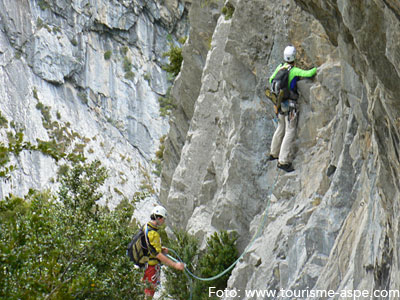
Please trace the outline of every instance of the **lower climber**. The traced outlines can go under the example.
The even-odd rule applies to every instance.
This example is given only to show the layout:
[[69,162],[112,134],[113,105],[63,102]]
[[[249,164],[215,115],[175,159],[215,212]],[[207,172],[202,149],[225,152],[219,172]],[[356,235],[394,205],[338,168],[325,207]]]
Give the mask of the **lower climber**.
[[[292,172],[294,170],[290,156],[295,137],[298,118],[298,108],[297,101],[298,97],[297,86],[297,81],[302,77],[312,77],[316,74],[317,68],[313,68],[309,70],[303,70],[294,66],[296,54],[296,48],[293,46],[287,46],[284,51],[284,63],[278,65],[271,77],[268,79],[275,94],[276,102],[275,107],[278,119],[278,125],[272,139],[270,155],[269,154],[268,160],[270,161],[278,159],[277,167],[287,172]],[[280,81],[280,82],[277,82],[278,76]],[[268,91],[265,93],[269,96]],[[283,85],[279,86],[281,82]]]
[[160,264],[162,263],[169,266],[181,271],[184,270],[184,264],[179,262],[174,262],[165,255],[169,252],[167,248],[162,247],[161,238],[157,230],[165,223],[165,219],[167,215],[167,212],[165,208],[161,206],[156,206],[152,211],[151,216],[151,220],[148,224],[149,230],[147,234],[148,240],[150,244],[150,248],[154,250],[149,252],[149,260],[146,267],[144,274],[143,281],[145,284],[145,299],[148,300],[153,298],[156,289],[160,281]]

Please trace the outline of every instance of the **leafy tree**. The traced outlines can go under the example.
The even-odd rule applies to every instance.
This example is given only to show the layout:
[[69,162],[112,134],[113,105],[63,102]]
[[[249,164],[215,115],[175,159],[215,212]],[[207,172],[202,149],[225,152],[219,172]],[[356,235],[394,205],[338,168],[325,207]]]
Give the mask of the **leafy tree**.
[[79,214],[81,213],[86,215],[86,217],[92,217],[96,215],[98,207],[96,203],[104,195],[98,191],[99,187],[103,185],[107,177],[107,170],[101,166],[101,162],[97,160],[89,164],[84,164],[76,163],[72,169],[67,168],[67,169],[59,179],[61,186],[58,194],[60,199],[64,204],[70,210]]
[[[132,228],[130,221],[134,206],[127,199],[112,211],[95,203],[103,196],[99,190],[107,177],[107,172],[97,160],[91,163],[75,162],[72,167],[64,166],[60,169],[58,181],[61,187],[55,195],[49,191],[31,191],[23,198],[11,195],[0,201],[0,299],[51,299],[55,300],[72,299],[132,299],[143,300],[142,272],[133,268],[125,253],[126,247],[136,227]],[[237,251],[235,247],[236,237],[224,232],[216,233],[208,239],[204,253],[199,253],[197,239],[183,231],[178,231],[174,240],[168,240],[164,232],[160,232],[171,248],[176,250],[189,269],[197,271],[198,276],[205,277],[213,276],[227,268],[237,257]],[[165,296],[177,300],[187,300],[192,290],[194,300],[208,299],[208,286],[215,286],[219,289],[225,289],[228,274],[213,282],[192,281],[183,273],[166,267]]]
[[127,200],[112,211],[104,207],[96,207],[96,201],[101,198],[100,188],[107,176],[106,171],[97,160],[89,164],[78,163],[61,173],[59,180],[61,186],[56,196],[47,191],[41,192],[31,190],[23,199],[11,195],[0,201],[0,299],[143,299],[143,289],[140,279],[142,274],[133,268],[126,256],[125,251],[132,234],[130,220],[134,206]]

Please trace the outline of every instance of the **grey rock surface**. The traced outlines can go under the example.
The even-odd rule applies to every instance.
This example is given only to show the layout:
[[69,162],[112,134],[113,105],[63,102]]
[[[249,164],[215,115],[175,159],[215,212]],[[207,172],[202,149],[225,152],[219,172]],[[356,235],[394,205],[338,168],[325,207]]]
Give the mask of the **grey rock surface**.
[[[14,1],[0,0],[0,111],[9,126],[0,130],[0,140],[3,144],[8,145],[7,131],[13,134],[23,129],[24,139],[35,145],[39,140],[51,141],[63,134],[69,136],[65,153],[83,153],[90,160],[99,159],[111,172],[104,188],[106,197],[102,200],[112,207],[125,197],[131,199],[136,192],[140,191],[143,180],[148,173],[157,191],[160,179],[153,175],[154,166],[152,162],[159,147],[161,137],[169,131],[168,119],[160,116],[158,98],[165,95],[171,83],[162,67],[168,60],[163,55],[169,48],[168,41],[175,42],[179,38],[188,34],[187,9],[190,3],[185,1],[169,0],[164,2],[127,0],[116,1],[48,0],[44,1],[32,0]],[[2,179],[0,185],[0,198],[11,193],[22,196],[31,188],[56,188],[53,183],[59,166],[65,163],[63,159],[58,161],[35,151],[23,151],[20,155],[13,157],[9,165],[17,166],[7,180]],[[44,110],[48,110],[49,115],[45,117]]]
[[[241,299],[294,299],[282,293],[274,297],[251,297],[245,295],[245,290],[298,291],[332,290],[335,294],[330,299],[346,299],[343,291],[365,290],[372,294],[375,290],[399,290],[399,222],[397,216],[400,197],[399,173],[400,167],[399,147],[400,125],[399,86],[400,44],[396,43],[400,24],[400,7],[397,1],[280,1],[238,1],[227,1],[236,8],[232,18],[219,17],[201,77],[200,92],[194,103],[188,131],[185,123],[177,124],[175,132],[186,133],[184,143],[175,152],[173,174],[164,179],[162,200],[171,212],[174,224],[183,226],[201,240],[217,230],[234,230],[239,233],[238,248],[243,252],[261,223],[266,207],[268,215],[262,233],[234,269],[228,283],[228,289],[240,290]],[[296,170],[292,174],[277,170],[275,163],[266,161],[274,128],[272,105],[264,95],[268,78],[278,63],[282,62],[282,52],[287,44],[294,44],[298,50],[297,65],[304,69],[318,66],[316,78],[299,81],[300,115],[293,163]],[[183,99],[184,89],[175,81],[177,102]],[[194,64],[193,59],[185,57],[184,66],[190,69]],[[182,110],[177,110],[174,119],[182,118]],[[321,296],[314,297],[310,294],[302,298],[329,299]],[[177,135],[170,132],[172,141]]]
[[183,62],[181,71],[175,81],[172,89],[171,94],[175,102],[175,111],[172,115],[169,122],[170,128],[165,142],[164,159],[160,192],[160,197],[163,198],[167,197],[173,174],[178,164],[185,139],[193,114],[195,103],[200,91],[201,83],[201,78],[209,50],[211,46],[212,35],[214,31],[221,9],[221,2],[212,1],[207,5],[200,1],[194,1],[189,12],[189,21],[191,25],[188,39],[182,50]]

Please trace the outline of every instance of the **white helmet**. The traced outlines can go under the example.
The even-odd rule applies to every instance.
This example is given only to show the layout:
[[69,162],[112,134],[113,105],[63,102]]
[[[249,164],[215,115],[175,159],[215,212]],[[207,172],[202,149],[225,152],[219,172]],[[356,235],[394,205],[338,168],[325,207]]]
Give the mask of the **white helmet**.
[[293,46],[287,46],[284,51],[284,60],[287,62],[293,62],[295,60],[296,54],[296,48]]
[[156,206],[152,211],[151,215],[156,215],[164,217],[164,218],[167,217],[167,212],[165,208],[161,206]]

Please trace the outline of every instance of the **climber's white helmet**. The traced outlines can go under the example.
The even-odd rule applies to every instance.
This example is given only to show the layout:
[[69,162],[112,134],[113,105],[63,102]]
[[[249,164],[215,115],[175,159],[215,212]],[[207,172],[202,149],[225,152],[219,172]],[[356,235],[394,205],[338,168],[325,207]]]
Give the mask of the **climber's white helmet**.
[[164,207],[160,206],[157,206],[153,208],[151,215],[157,216],[161,216],[165,218],[167,217],[167,211]]
[[293,46],[287,46],[284,51],[284,58],[285,62],[293,62],[295,60],[296,54],[296,48]]

